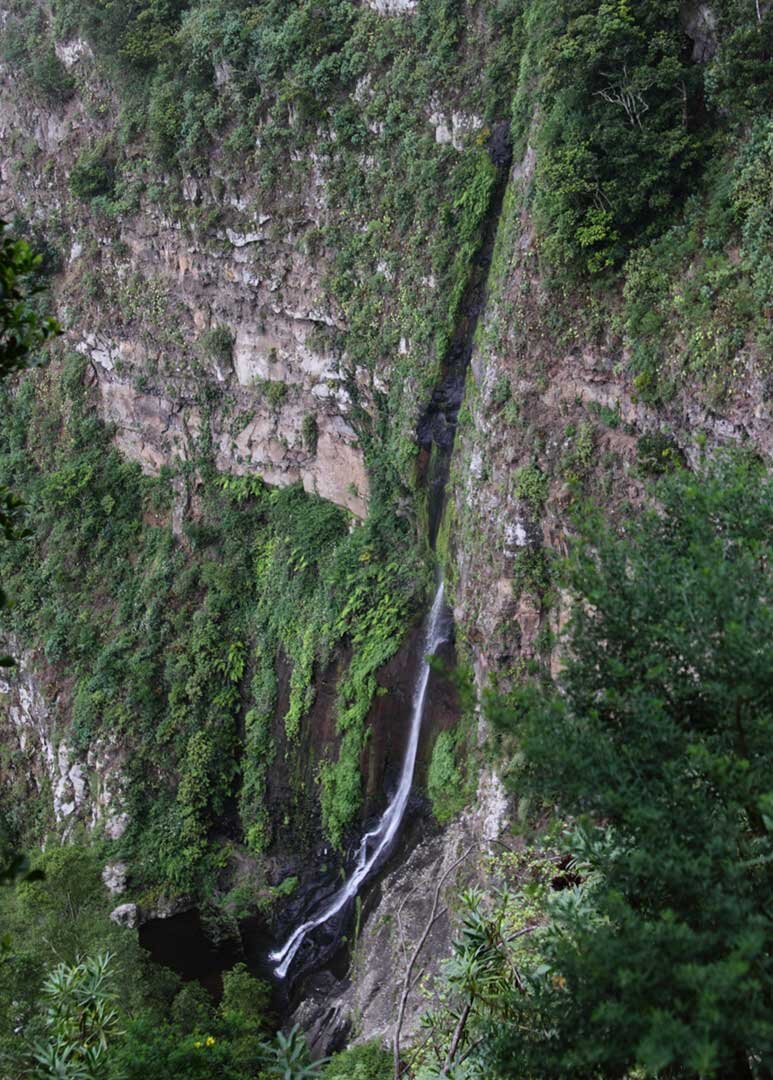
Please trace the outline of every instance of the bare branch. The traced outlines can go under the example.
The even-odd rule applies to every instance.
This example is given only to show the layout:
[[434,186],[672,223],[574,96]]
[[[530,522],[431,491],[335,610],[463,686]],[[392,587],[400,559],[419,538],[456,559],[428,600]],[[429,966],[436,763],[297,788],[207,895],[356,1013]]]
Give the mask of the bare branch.
[[472,1007],[472,999],[470,998],[465,1005],[459,1017],[445,1060],[441,1076],[446,1077],[459,1047]]
[[415,982],[413,978],[413,972],[419,956],[434,925],[442,913],[438,912],[440,897],[443,886],[450,875],[472,852],[474,845],[471,845],[464,853],[453,862],[441,876],[435,889],[430,916],[408,963],[404,976],[393,1040],[394,1080],[400,1080],[401,1071],[400,1048],[400,1039],[408,998]]
[[599,96],[608,103],[620,106],[624,109],[629,122],[633,126],[642,127],[641,118],[649,108],[649,106],[640,90],[634,88],[629,78],[626,65],[624,66],[622,77],[615,76],[611,73],[603,73],[606,77],[614,80],[611,85],[602,90],[596,91],[595,96]]

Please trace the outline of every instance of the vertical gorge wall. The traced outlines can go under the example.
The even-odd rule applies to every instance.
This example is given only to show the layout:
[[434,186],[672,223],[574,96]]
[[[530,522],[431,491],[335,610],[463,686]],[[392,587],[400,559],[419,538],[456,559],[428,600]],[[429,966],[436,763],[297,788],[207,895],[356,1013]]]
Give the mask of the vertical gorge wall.
[[[656,4],[612,18],[593,3],[430,3],[395,0],[321,5],[295,4],[296,19],[269,13],[252,25],[236,8],[214,26],[190,12],[161,27],[163,55],[132,56],[130,36],[112,46],[91,5],[62,4],[37,16],[8,0],[0,12],[5,44],[0,76],[0,214],[49,246],[50,289],[65,330],[38,395],[54,419],[30,425],[66,437],[71,398],[46,398],[73,354],[86,358],[85,392],[121,453],[167,485],[167,502],[153,510],[147,491],[138,514],[144,526],[172,527],[176,540],[142,568],[172,565],[164,613],[180,605],[188,556],[205,564],[194,588],[209,598],[218,573],[244,555],[243,572],[210,619],[206,642],[192,613],[158,650],[162,657],[212,656],[213,681],[197,683],[197,659],[179,680],[191,694],[184,723],[171,690],[153,723],[177,738],[165,785],[198,795],[199,731],[221,723],[194,710],[228,688],[229,761],[257,763],[250,796],[202,796],[195,828],[237,852],[217,890],[260,878],[261,897],[302,865],[302,850],[320,844],[319,802],[340,840],[387,775],[400,738],[383,736],[409,664],[411,633],[427,591],[426,462],[434,390],[450,390],[458,429],[439,541],[457,626],[459,659],[473,671],[476,688],[509,689],[532,663],[557,667],[555,640],[569,601],[557,591],[555,569],[585,498],[621,522],[644,503],[651,478],[728,445],[769,458],[773,451],[769,241],[773,132],[758,108],[771,16],[729,0],[711,6]],[[401,910],[408,941],[419,939],[432,884],[469,848],[461,875],[480,876],[479,856],[508,820],[507,798],[493,771],[479,768],[486,723],[472,711],[454,731],[453,763],[463,809],[442,832],[423,816],[403,862],[388,871],[366,908],[351,979],[339,983],[328,973],[310,988],[301,1015],[308,1028],[341,1033],[356,1015],[361,1037],[386,1034],[392,1021],[401,948],[393,919]],[[24,724],[39,732],[53,806],[70,807],[111,837],[123,820],[121,746],[94,743],[71,759],[66,735],[78,689],[105,668],[125,627],[116,616],[91,656],[64,654],[50,625],[29,643],[29,679],[7,687],[5,723],[25,761]],[[491,148],[508,128],[515,148],[500,209]],[[143,628],[157,618],[150,585],[137,602],[104,600]],[[345,512],[266,493],[254,478],[281,489],[297,483]],[[635,70],[642,114],[631,118],[621,104],[627,72]],[[448,920],[440,920],[429,950],[434,965],[447,946]],[[208,542],[221,517],[241,543]],[[227,506],[210,498],[226,475],[234,499]],[[453,705],[432,719],[431,731],[451,727]],[[171,659],[151,684],[166,695]],[[145,659],[135,637],[123,652]]]

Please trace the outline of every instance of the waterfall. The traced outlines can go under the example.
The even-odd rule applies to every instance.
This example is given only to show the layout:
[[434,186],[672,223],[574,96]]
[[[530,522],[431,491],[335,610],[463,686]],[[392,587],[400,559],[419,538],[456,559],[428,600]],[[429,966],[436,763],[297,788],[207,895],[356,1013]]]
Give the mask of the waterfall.
[[[419,421],[417,435],[419,445],[428,452],[429,468],[423,479],[427,488],[429,544],[433,551],[442,517],[459,412],[464,395],[465,379],[472,355],[478,318],[485,307],[488,276],[510,168],[512,152],[507,121],[495,125],[488,142],[488,150],[497,171],[497,179],[482,232],[479,250],[471,265],[469,279],[460,305],[455,329],[444,359],[442,375]],[[283,946],[270,954],[276,976],[284,979],[305,937],[339,913],[355,898],[364,882],[387,858],[402,823],[411,790],[430,670],[428,658],[451,636],[451,614],[444,602],[442,578],[425,622],[422,643],[422,660],[415,683],[410,733],[397,789],[378,824],[361,838],[352,874],[320,911],[295,929]]]
[[430,672],[429,657],[435,654],[440,645],[449,640],[451,625],[450,615],[444,601],[444,587],[441,579],[431,609],[425,621],[422,643],[422,658],[414,688],[410,732],[397,788],[377,825],[363,836],[358,849],[354,868],[349,878],[318,913],[297,927],[282,947],[271,953],[269,959],[276,964],[274,971],[278,978],[284,979],[300,946],[307,935],[336,915],[357,895],[362,884],[385,860],[398,833],[405,813],[412,785]]

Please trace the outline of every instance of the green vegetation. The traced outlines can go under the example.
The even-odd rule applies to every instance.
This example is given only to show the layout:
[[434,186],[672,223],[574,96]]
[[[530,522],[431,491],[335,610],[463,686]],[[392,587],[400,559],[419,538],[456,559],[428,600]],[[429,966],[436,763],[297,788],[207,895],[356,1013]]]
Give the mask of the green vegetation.
[[583,421],[576,430],[573,426],[565,431],[567,438],[567,448],[561,458],[561,471],[564,479],[569,483],[577,485],[582,483],[590,471],[593,463],[593,456],[595,441],[595,433],[593,427],[590,423]]
[[[686,45],[679,10],[665,0],[648,4],[600,3],[595,0],[540,0],[529,7],[528,45],[514,108],[514,134],[521,147],[529,135],[536,100],[548,105],[537,132],[537,171],[533,208],[542,235],[541,250],[554,273],[564,268],[598,273],[618,269],[631,249],[659,234],[672,219],[712,153],[723,152],[716,138],[720,109],[731,109],[729,126],[746,121],[769,81],[770,20],[756,20],[754,9],[729,0],[716,4],[721,52],[706,70],[694,62]],[[709,49],[717,42],[709,30]]]
[[677,467],[683,463],[681,453],[672,436],[662,432],[657,432],[650,435],[644,435],[638,440],[637,449],[638,465],[645,474],[659,475]]
[[40,314],[34,302],[35,295],[45,287],[40,275],[44,255],[34,252],[26,241],[13,236],[8,230],[6,222],[0,221],[0,380],[27,366],[34,360],[45,341],[58,332],[58,324],[51,318]]
[[[69,983],[92,979],[90,973],[79,966],[82,957],[112,954],[111,988],[129,1008],[134,1008],[140,994],[137,976],[142,969],[143,955],[135,939],[108,920],[109,900],[100,876],[102,865],[98,852],[73,845],[36,855],[33,868],[46,876],[0,891],[0,922],[12,941],[0,958],[0,1060],[4,1075],[21,1075],[20,1056],[31,1057],[39,1042],[55,1046],[58,1032],[48,1027],[41,992],[51,972],[64,964],[64,990]],[[72,998],[67,992],[62,1003],[66,1022],[72,1021]],[[22,1027],[28,1034],[25,1047],[17,1034]]]
[[74,164],[69,177],[70,189],[77,198],[87,200],[102,196],[112,196],[114,189],[114,167],[109,156],[109,144],[103,143],[91,149],[85,150]]
[[28,82],[47,104],[66,102],[75,92],[75,82],[56,53],[44,12],[33,5],[18,5],[17,17],[10,19],[0,42],[3,59],[26,77]]
[[444,731],[438,734],[433,748],[427,780],[427,788],[435,818],[441,824],[445,824],[465,805],[466,799],[462,777],[456,763],[456,743],[452,733]]
[[768,1004],[773,988],[769,961],[771,833],[769,764],[771,757],[771,550],[773,503],[770,477],[752,459],[720,458],[693,476],[681,469],[662,479],[655,491],[660,508],[628,520],[624,539],[609,531],[595,514],[587,520],[567,573],[574,600],[559,691],[547,684],[522,686],[493,712],[500,729],[517,737],[521,764],[512,779],[520,796],[530,795],[538,817],[543,803],[577,822],[564,838],[566,884],[543,904],[544,929],[534,934],[539,961],[521,967],[506,1001],[507,1022],[491,1029],[492,1075],[603,1076],[764,1077],[773,1059],[773,1035]]
[[[275,739],[283,726],[292,743],[299,738],[301,721],[314,700],[314,672],[330,663],[337,644],[351,641],[352,659],[339,687],[338,727],[343,737],[340,760],[325,762],[321,793],[326,829],[336,843],[357,815],[361,797],[358,759],[365,742],[367,709],[376,689],[375,672],[397,649],[424,581],[421,563],[386,561],[384,551],[402,547],[393,531],[401,525],[374,521],[351,532],[344,512],[295,488],[272,492],[250,477],[219,480],[202,458],[201,515],[186,524],[182,545],[167,526],[173,489],[167,479],[149,480],[110,448],[109,433],[94,416],[81,383],[83,360],[71,356],[61,372],[27,380],[3,402],[0,479],[22,483],[33,508],[30,545],[2,552],[2,573],[17,601],[5,624],[72,679],[71,745],[81,756],[120,740],[127,753],[129,831],[118,846],[131,859],[137,885],[183,891],[215,882],[229,853],[213,829],[234,795],[245,840],[255,853],[263,852],[283,827],[307,836],[315,802],[313,773],[298,776],[295,802],[274,815],[267,799],[267,772],[277,752]],[[35,817],[33,807],[9,793],[1,817],[10,842],[33,843],[50,823]],[[276,666],[280,652],[291,662],[290,694],[284,717],[275,717],[278,688]],[[287,747],[286,769],[302,768],[295,748]]]
[[302,435],[304,446],[309,454],[316,455],[318,440],[318,426],[317,421],[313,414],[307,414],[304,418],[302,424]]
[[[702,72],[686,57],[678,9],[668,2],[636,4],[544,0],[532,6],[530,17],[530,47],[535,51],[523,73],[531,80],[538,72],[540,96],[550,104],[540,128],[534,209],[543,237],[541,248],[552,267],[579,266],[593,274],[619,266],[632,245],[662,227],[662,220],[680,200],[705,151],[706,128],[702,120]],[[527,137],[535,93],[530,85],[516,100],[516,135],[522,142]]]
[[333,1056],[323,1075],[325,1080],[391,1080],[393,1073],[392,1055],[386,1051],[376,1042],[353,1046]]
[[544,899],[557,875],[553,853],[524,846],[521,850],[486,858],[482,871],[501,883],[501,887],[488,898],[477,888],[464,890],[458,898],[458,931],[452,944],[451,953],[427,988],[431,1004],[422,1018],[422,1027],[429,1035],[402,1051],[406,1071],[400,1075],[419,1078],[449,1075],[513,1076],[508,1071],[498,1072],[490,1052],[492,1027],[500,1029],[513,1021],[511,998],[514,986],[527,965],[537,965],[541,957],[534,933],[543,921]]
[[549,480],[537,465],[528,465],[518,468],[514,475],[514,489],[518,498],[525,501],[535,516],[539,516],[546,500],[547,496]]
[[54,1080],[63,1076],[81,1076],[88,1080],[97,1080],[105,1075],[108,1065],[110,1044],[117,1033],[119,1017],[114,1004],[115,996],[110,987],[110,955],[105,953],[71,964],[61,963],[48,974],[41,991],[45,1012],[46,1040],[36,1043],[33,1054],[36,1062],[36,1075]]
[[670,3],[600,3],[595,0],[538,0],[525,6],[520,74],[513,102],[513,133],[516,157],[532,146],[536,168],[525,193],[505,210],[519,216],[525,202],[533,216],[540,277],[549,287],[543,299],[528,293],[519,299],[517,323],[568,340],[594,340],[600,327],[626,350],[637,396],[651,406],[670,401],[688,378],[691,385],[703,387],[714,405],[727,398],[757,364],[767,378],[771,348],[768,308],[773,282],[770,256],[771,122],[762,103],[773,87],[770,62],[773,18],[740,0],[721,0],[712,7],[711,25],[691,25],[692,40],[686,36],[681,12]]
[[[488,150],[509,118],[519,169],[506,197],[478,345],[513,365],[480,390],[522,466],[504,477],[487,450],[480,482],[509,485],[528,517],[557,514],[598,478],[595,458],[632,445],[634,405],[647,417],[684,391],[708,410],[736,391],[764,407],[771,369],[773,127],[769,118],[773,16],[767,4],[716,0],[695,39],[691,7],[660,0],[423,0],[409,17],[386,18],[357,0],[57,0],[39,10],[9,0],[1,49],[36,101],[55,108],[78,92],[87,117],[107,117],[111,138],[82,151],[62,192],[73,235],[103,235],[146,202],[202,245],[219,243],[241,177],[277,230],[292,221],[292,245],[320,266],[337,325],[319,324],[308,342],[337,364],[369,470],[371,515],[364,525],[297,487],[272,491],[254,477],[217,476],[207,421],[223,390],[202,380],[197,402],[205,421],[191,458],[151,480],[112,450],[111,432],[96,421],[77,356],[3,391],[0,412],[1,525],[8,539],[21,536],[16,485],[31,505],[29,543],[0,549],[0,575],[17,601],[2,623],[57,685],[68,748],[96,772],[117,742],[125,756],[127,832],[116,841],[95,832],[87,852],[47,845],[44,882],[28,879],[0,901],[9,944],[2,954],[2,1048],[13,1069],[98,1070],[109,1052],[108,1080],[317,1075],[297,1030],[270,1043],[266,995],[242,968],[226,978],[221,1006],[148,970],[132,938],[109,925],[97,872],[105,857],[127,857],[133,896],[188,893],[267,913],[297,887],[294,875],[275,885],[269,856],[325,838],[341,849],[362,805],[362,764],[378,670],[396,651],[428,588],[414,430],[455,337],[473,315],[463,307],[501,176]],[[488,867],[502,894],[462,896],[461,930],[408,1068],[416,1075],[765,1080],[771,1074],[770,873],[770,481],[751,460],[720,460],[691,476],[682,469],[689,434],[647,418],[630,479],[656,478],[654,511],[627,518],[622,540],[590,509],[564,578],[547,549],[519,548],[506,587],[544,614],[562,583],[575,601],[557,686],[534,659],[491,674],[511,695],[493,706],[499,767],[520,799],[520,818],[544,831]],[[116,327],[153,325],[155,354],[184,354],[165,279],[68,270],[66,306],[75,324],[95,304]],[[52,329],[25,300],[35,267],[27,249],[3,242],[2,371],[22,367]],[[0,855],[51,840],[49,792],[30,798],[14,751],[1,750]],[[466,724],[436,736],[427,787],[437,821],[447,823],[469,798],[476,760]],[[611,406],[586,406],[586,386],[551,400],[553,365],[587,357],[619,384]],[[453,581],[455,554],[492,556],[458,503],[445,517],[438,549]],[[375,1078],[390,1072],[387,1055],[375,1045],[345,1051],[326,1066],[326,1075]],[[187,354],[194,369],[232,361],[233,333],[215,323]],[[338,679],[325,752],[310,737],[321,674]],[[83,34],[97,54],[67,72],[54,43]],[[254,387],[280,417],[290,390],[275,378]],[[315,455],[321,430],[311,413],[300,422],[305,453]],[[552,433],[539,424],[542,406],[576,422]],[[42,153],[32,139],[19,151],[20,169]],[[136,377],[144,392],[153,384],[161,359]]]
[[273,410],[278,410],[287,396],[289,389],[286,384],[278,380],[256,380],[255,384],[258,392],[268,403]]
[[271,1080],[288,1076],[293,1080],[318,1075],[323,1063],[311,1067],[306,1042],[295,1029],[289,1036],[275,1035],[277,1020],[270,1010],[270,988],[249,974],[243,963],[224,973],[220,1003],[195,982],[182,984],[174,974],[153,964],[137,943],[136,935],[113,924],[107,917],[110,903],[101,879],[101,861],[93,849],[71,846],[52,850],[37,857],[36,866],[46,874],[43,880],[25,882],[0,894],[0,919],[13,930],[13,947],[0,957],[0,1071],[4,1077],[29,1076],[44,1080]]
[[513,580],[515,590],[519,593],[528,592],[544,601],[553,581],[554,571],[553,564],[554,560],[549,549],[529,546],[522,549],[515,557]]
[[201,334],[198,343],[205,356],[217,362],[227,365],[231,362],[233,353],[234,339],[233,335],[229,328],[221,325],[216,325]]
[[773,161],[773,123],[761,116],[716,160],[707,173],[703,192],[687,201],[683,218],[655,241],[639,250],[626,265],[624,292],[624,331],[642,399],[657,402],[672,396],[684,372],[706,384],[714,400],[722,400],[745,374],[749,357],[756,352],[764,364],[771,353],[771,332],[765,309],[773,288],[769,205],[773,192],[771,177]]

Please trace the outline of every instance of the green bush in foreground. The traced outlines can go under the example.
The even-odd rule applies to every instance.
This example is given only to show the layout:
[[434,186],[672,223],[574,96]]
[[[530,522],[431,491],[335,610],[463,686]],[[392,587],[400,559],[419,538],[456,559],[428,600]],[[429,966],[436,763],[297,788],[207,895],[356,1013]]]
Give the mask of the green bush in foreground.
[[545,963],[525,976],[512,998],[513,1024],[491,1032],[499,1074],[562,1078],[657,1076],[693,1078],[767,1078],[773,1065],[773,962],[770,955],[773,872],[773,607],[773,480],[746,458],[722,458],[694,475],[680,469],[663,478],[655,490],[660,507],[628,522],[621,539],[594,517],[587,521],[567,574],[575,599],[559,693],[549,686],[526,687],[494,715],[501,729],[514,733],[524,756],[516,787],[579,821],[569,848],[577,863],[578,886],[562,889],[548,905],[549,924],[541,944]]
[[323,1075],[325,1080],[391,1080],[393,1073],[393,1059],[391,1053],[382,1048],[379,1042],[376,1041],[353,1046],[333,1056]]

